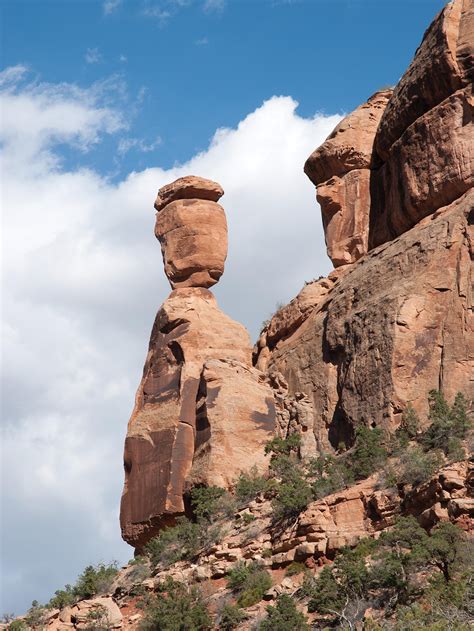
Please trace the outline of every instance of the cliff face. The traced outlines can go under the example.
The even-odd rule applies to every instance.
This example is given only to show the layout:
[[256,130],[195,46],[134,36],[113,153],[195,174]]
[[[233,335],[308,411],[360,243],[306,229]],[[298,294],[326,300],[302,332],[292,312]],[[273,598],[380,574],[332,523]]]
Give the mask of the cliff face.
[[454,0],[439,14],[426,33],[410,67],[393,91],[379,92],[342,121],[325,142],[306,160],[305,171],[315,184],[322,209],[328,252],[338,270],[304,288],[298,297],[276,314],[262,334],[254,352],[257,367],[270,373],[280,372],[288,383],[290,394],[302,392],[313,402],[316,439],[321,450],[336,446],[342,441],[351,445],[356,425],[381,426],[391,431],[397,427],[403,410],[409,402],[425,417],[429,389],[441,389],[450,400],[458,390],[473,395],[474,326],[472,308],[474,128],[472,124],[473,97],[472,92],[474,13],[472,2]]
[[123,538],[139,549],[164,526],[187,512],[189,490],[196,485],[214,485],[231,489],[240,472],[255,466],[262,473],[269,465],[262,446],[276,433],[283,437],[295,432],[301,436],[300,457],[309,457],[344,444],[351,447],[358,425],[395,431],[409,402],[426,420],[428,391],[439,388],[450,402],[459,390],[471,399],[473,392],[474,325],[472,292],[474,132],[472,127],[474,15],[472,0],[452,0],[429,27],[410,67],[395,88],[377,92],[345,119],[307,160],[304,170],[317,187],[328,251],[336,269],[326,278],[307,284],[296,298],[277,312],[263,331],[252,355],[247,330],[220,311],[209,288],[222,276],[227,250],[227,227],[224,209],[217,203],[224,192],[216,182],[190,176],[163,187],[157,195],[155,233],[161,244],[165,271],[173,290],[156,317],[142,379],[128,429],[125,447],[125,483],[120,513]]

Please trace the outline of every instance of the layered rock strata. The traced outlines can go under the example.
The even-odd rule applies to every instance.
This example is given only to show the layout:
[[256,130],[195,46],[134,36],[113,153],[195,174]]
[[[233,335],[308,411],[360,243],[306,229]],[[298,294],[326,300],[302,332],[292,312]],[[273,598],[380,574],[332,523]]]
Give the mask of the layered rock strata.
[[417,51],[414,60],[394,90],[379,92],[342,121],[305,163],[305,172],[317,186],[329,255],[338,270],[304,288],[298,296],[274,316],[257,343],[254,359],[259,369],[281,373],[288,384],[290,397],[300,393],[313,402],[314,432],[319,449],[326,450],[342,441],[351,446],[357,425],[395,429],[408,402],[427,420],[427,396],[430,389],[441,389],[451,402],[458,390],[470,399],[474,394],[474,329],[472,296],[474,143],[472,80],[474,69],[474,5],[472,0],[452,0],[434,20]]
[[336,267],[354,262],[368,252],[369,218],[371,202],[371,181],[373,165],[373,146],[375,134],[380,120],[391,95],[391,90],[384,90],[374,94],[367,102],[343,119],[327,139],[324,144],[314,151],[305,163],[304,171],[317,187],[317,199],[321,207],[328,256]]
[[474,76],[474,8],[472,0],[453,0],[440,12],[427,31],[409,68],[393,91],[385,90],[378,92],[341,122],[325,142],[306,160],[305,171],[317,188],[317,198],[321,206],[328,253],[335,267],[355,262],[369,250],[402,234],[423,218],[457,199],[472,187],[474,180],[473,80]]
[[251,365],[251,344],[246,329],[223,313],[207,287],[215,282],[222,272],[226,254],[227,232],[223,208],[211,199],[196,199],[189,195],[222,195],[219,184],[193,177],[179,180],[159,192],[158,199],[168,201],[165,205],[157,204],[156,234],[161,241],[166,274],[174,289],[158,311],[152,331],[145,367],[128,427],[124,454],[125,482],[121,507],[122,537],[133,546],[140,548],[164,526],[186,511],[185,495],[193,484],[231,486],[241,471],[256,466],[260,472],[268,465],[263,446],[274,433],[275,407],[272,391],[262,374]]
[[351,445],[356,426],[363,424],[394,430],[401,420],[401,413],[409,402],[426,419],[428,391],[440,388],[451,401],[458,390],[473,396],[474,325],[472,291],[472,211],[474,207],[474,192],[470,191],[448,207],[440,210],[397,239],[374,250],[360,261],[346,269],[334,282],[315,281],[331,285],[309,311],[295,319],[295,327],[281,326],[279,336],[277,325],[283,318],[277,313],[263,333],[256,350],[256,364],[270,375],[275,371],[282,373],[289,386],[289,394],[303,393],[312,401],[315,421],[314,432],[320,450],[326,451],[342,442]]

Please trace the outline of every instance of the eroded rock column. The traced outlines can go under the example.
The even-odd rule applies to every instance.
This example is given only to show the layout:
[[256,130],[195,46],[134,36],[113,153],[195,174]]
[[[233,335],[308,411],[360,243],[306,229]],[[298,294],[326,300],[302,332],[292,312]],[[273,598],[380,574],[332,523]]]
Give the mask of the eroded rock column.
[[163,527],[185,512],[185,494],[195,484],[230,487],[241,472],[254,466],[263,471],[268,463],[263,447],[273,434],[275,425],[275,409],[272,391],[262,374],[252,367],[250,338],[245,328],[222,312],[209,288],[217,282],[223,273],[227,250],[227,227],[224,209],[217,202],[224,192],[217,183],[197,177],[185,177],[160,189],[155,205],[157,211],[155,233],[161,244],[165,271],[173,290],[158,312],[152,331],[145,367],[128,427],[124,454],[125,482],[121,507],[122,536],[131,545],[140,548]]

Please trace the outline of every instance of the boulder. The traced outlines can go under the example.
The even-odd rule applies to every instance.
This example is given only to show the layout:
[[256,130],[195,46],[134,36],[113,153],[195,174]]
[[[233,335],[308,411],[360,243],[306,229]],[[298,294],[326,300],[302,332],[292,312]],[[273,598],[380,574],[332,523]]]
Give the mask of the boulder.
[[161,244],[165,272],[172,288],[185,287],[210,287],[216,283],[223,273],[227,252],[227,223],[223,208],[215,202],[197,199],[186,199],[169,202],[156,216],[155,233]]
[[154,206],[157,211],[161,211],[166,205],[175,200],[194,199],[208,200],[216,203],[222,196],[224,192],[221,186],[217,183],[211,180],[194,176],[186,176],[180,178],[169,184],[159,189]]

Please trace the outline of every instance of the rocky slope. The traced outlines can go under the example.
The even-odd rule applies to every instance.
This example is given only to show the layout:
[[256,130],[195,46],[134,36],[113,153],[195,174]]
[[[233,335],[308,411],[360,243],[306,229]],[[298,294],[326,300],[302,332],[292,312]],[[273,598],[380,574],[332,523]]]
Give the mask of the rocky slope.
[[[139,556],[105,585],[60,592],[48,610],[34,608],[26,620],[30,628],[102,630],[114,628],[176,629],[158,622],[142,627],[153,605],[178,590],[170,603],[189,609],[196,598],[193,587],[198,585],[213,622],[186,624],[186,628],[256,629],[265,617],[267,604],[288,593],[304,615],[313,628],[404,629],[468,629],[474,622],[472,603],[452,604],[460,596],[435,582],[441,575],[449,585],[448,565],[426,561],[437,547],[425,541],[424,559],[410,584],[405,575],[410,565],[399,561],[413,543],[409,539],[383,557],[362,540],[384,541],[403,516],[414,516],[416,545],[443,524],[456,524],[465,539],[472,536],[474,521],[474,475],[468,417],[474,393],[474,330],[472,280],[474,193],[472,189],[474,168],[473,97],[474,3],[470,0],[452,0],[430,25],[407,71],[394,89],[379,91],[343,120],[307,161],[304,170],[316,186],[333,273],[309,283],[266,324],[252,352],[248,331],[221,311],[210,289],[222,277],[227,251],[227,228],[220,184],[190,175],[159,190],[155,233],[162,246],[164,269],[173,290],[156,315],[142,378],[127,431],[124,456],[125,480],[120,517],[123,536]],[[321,608],[321,580],[329,581],[328,601],[337,603],[337,589],[342,590],[340,558],[360,562],[356,569],[373,582],[333,610]],[[242,600],[232,583],[234,568],[259,568],[267,585],[258,597]],[[206,489],[225,501],[198,515],[195,490]],[[448,626],[427,627],[426,611],[443,598],[450,604],[435,620],[449,619]],[[458,550],[457,535],[447,529],[440,550]],[[464,554],[455,571],[469,601]],[[357,453],[367,470],[353,477],[346,475]],[[245,502],[239,501],[238,479],[254,488]],[[238,619],[225,627],[222,614],[228,604]],[[308,629],[301,620],[276,629]],[[418,414],[421,424],[415,430],[406,424]],[[396,624],[408,607],[411,622]],[[170,578],[185,585],[184,593],[166,580]],[[292,510],[283,516],[275,510],[277,504]],[[385,585],[377,564],[382,557],[385,573]],[[10,628],[20,630],[26,624],[18,619]],[[435,600],[416,605],[429,592]]]

